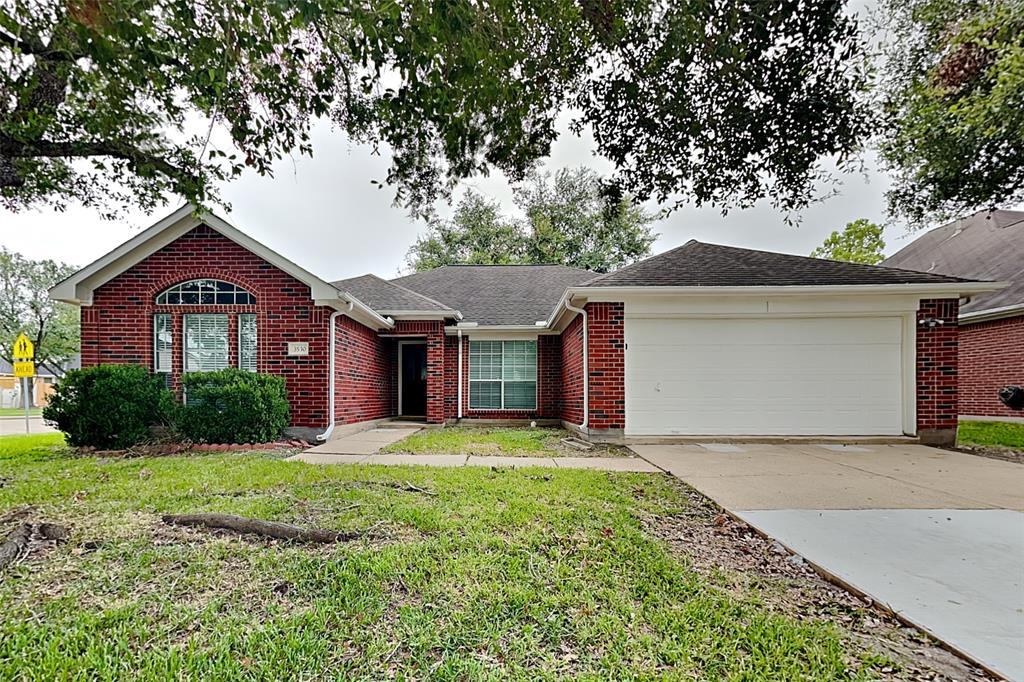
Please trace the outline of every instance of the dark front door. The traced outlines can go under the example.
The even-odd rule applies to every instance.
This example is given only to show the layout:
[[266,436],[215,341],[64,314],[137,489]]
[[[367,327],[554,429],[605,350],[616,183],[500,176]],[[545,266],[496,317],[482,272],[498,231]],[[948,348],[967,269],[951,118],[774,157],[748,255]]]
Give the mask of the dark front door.
[[426,344],[410,344],[406,343],[400,345],[400,380],[401,384],[400,399],[400,414],[404,416],[426,416],[427,373],[426,352]]

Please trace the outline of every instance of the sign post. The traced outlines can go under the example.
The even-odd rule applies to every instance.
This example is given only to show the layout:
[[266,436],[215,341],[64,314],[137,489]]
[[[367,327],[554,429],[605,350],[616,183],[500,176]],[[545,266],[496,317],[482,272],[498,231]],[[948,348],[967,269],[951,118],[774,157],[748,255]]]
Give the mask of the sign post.
[[30,433],[30,399],[29,382],[35,374],[34,357],[34,345],[26,335],[22,332],[15,341],[13,346],[14,372],[15,376],[22,379],[22,396],[25,412],[25,422],[26,434]]

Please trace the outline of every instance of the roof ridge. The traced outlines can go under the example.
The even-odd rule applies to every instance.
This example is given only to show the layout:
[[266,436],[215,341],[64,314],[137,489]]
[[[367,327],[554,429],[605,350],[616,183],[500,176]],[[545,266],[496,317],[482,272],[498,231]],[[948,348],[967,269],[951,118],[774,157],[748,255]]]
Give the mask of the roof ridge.
[[438,305],[448,310],[456,310],[453,306],[422,294],[416,291],[382,278],[374,274],[372,276],[389,285],[414,295],[433,304]]
[[594,278],[585,282],[581,286],[588,286],[592,283],[608,278],[614,274],[621,273],[634,267],[651,260],[657,258],[688,248],[694,245],[699,245],[704,243],[692,238],[683,244],[658,254],[654,254],[643,259],[632,263],[616,270],[601,274]]

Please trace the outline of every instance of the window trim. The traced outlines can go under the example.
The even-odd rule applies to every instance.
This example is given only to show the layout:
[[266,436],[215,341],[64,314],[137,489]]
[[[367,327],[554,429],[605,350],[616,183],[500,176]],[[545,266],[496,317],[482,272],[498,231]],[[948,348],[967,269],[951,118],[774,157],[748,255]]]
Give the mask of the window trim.
[[[469,412],[518,412],[535,413],[539,411],[540,388],[540,363],[538,339],[534,338],[527,339],[519,338],[482,338],[474,340],[469,337],[466,363],[467,385],[467,403]],[[524,342],[534,344],[535,361],[534,366],[534,404],[533,408],[513,407],[507,408],[505,407],[504,350],[505,342]],[[502,354],[501,369],[502,375],[500,379],[489,379],[483,380],[470,378],[472,365],[472,343],[497,342],[501,344]],[[472,386],[473,382],[491,383],[496,382],[500,384],[501,407],[473,407],[472,402]],[[516,381],[511,381],[507,383],[525,383],[521,380]]]
[[[159,306],[182,307],[197,306],[201,307],[222,306],[250,306],[256,304],[256,297],[249,289],[233,282],[215,277],[201,277],[181,281],[167,287],[154,296],[154,304]],[[198,283],[211,282],[217,285],[223,284],[232,287],[231,291],[220,292],[215,288],[212,292],[214,299],[213,303],[201,301],[204,290]],[[186,303],[181,300],[183,293],[195,294],[199,296],[199,301],[192,303]],[[229,303],[220,303],[215,299],[222,293],[231,295],[233,300]],[[197,283],[197,292],[181,292],[182,287]],[[168,296],[173,293],[179,296],[178,302],[171,302],[167,300],[161,301],[162,297]],[[238,297],[243,294],[248,298],[248,302],[238,302]]]

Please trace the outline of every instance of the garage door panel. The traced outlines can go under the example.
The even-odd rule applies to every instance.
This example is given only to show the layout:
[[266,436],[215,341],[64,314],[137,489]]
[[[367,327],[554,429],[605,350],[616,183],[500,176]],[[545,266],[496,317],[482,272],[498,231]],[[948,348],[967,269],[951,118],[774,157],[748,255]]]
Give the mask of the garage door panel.
[[628,434],[757,435],[896,435],[902,432],[901,342],[902,324],[900,318],[638,319],[626,317],[626,429]]

